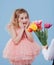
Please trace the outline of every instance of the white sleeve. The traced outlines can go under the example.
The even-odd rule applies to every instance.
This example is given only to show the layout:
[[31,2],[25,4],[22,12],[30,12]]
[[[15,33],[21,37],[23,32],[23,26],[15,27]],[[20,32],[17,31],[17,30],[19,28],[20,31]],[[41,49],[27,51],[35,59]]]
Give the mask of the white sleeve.
[[54,58],[54,39],[52,39],[51,43],[48,49],[48,54],[49,60],[53,60]]
[[42,53],[46,61],[47,59],[48,61],[48,49],[47,51],[44,47],[44,49],[42,49]]
[[46,61],[47,60],[53,60],[54,58],[54,39],[52,39],[51,44],[48,49],[44,49],[46,48],[42,49],[42,53]]

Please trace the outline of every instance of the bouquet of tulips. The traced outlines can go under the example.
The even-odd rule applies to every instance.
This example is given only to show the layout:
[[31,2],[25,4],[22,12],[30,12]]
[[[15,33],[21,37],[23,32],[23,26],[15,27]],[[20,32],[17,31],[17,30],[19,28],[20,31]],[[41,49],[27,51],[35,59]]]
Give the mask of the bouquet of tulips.
[[44,25],[44,28],[42,28],[42,20],[40,20],[38,21],[32,22],[29,26],[27,30],[30,32],[32,32],[33,31],[37,36],[39,40],[43,46],[47,45],[48,33],[48,29],[53,25],[49,23],[45,23]]

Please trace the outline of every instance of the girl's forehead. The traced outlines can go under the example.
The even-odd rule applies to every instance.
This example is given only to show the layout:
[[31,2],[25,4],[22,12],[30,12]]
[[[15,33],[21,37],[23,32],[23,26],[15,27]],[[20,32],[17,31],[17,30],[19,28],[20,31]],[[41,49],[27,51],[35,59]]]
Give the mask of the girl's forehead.
[[25,16],[27,16],[27,13],[23,13],[19,14],[20,17]]

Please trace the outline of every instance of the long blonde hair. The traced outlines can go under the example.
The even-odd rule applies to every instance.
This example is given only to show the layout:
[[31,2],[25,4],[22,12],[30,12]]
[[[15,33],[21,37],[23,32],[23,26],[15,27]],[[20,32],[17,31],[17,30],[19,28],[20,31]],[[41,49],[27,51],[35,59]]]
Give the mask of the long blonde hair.
[[29,18],[29,14],[28,13],[25,9],[21,8],[22,9],[16,9],[12,16],[11,20],[11,24],[16,27],[19,27],[19,23],[18,19],[20,14],[25,13],[26,13],[28,18]]

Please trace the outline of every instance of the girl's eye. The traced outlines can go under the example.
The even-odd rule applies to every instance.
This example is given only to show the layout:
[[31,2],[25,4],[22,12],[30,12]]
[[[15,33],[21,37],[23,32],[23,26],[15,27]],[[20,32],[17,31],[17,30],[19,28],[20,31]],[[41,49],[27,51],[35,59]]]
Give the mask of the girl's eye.
[[23,16],[21,19],[23,20]]
[[25,17],[26,20],[28,17]]

